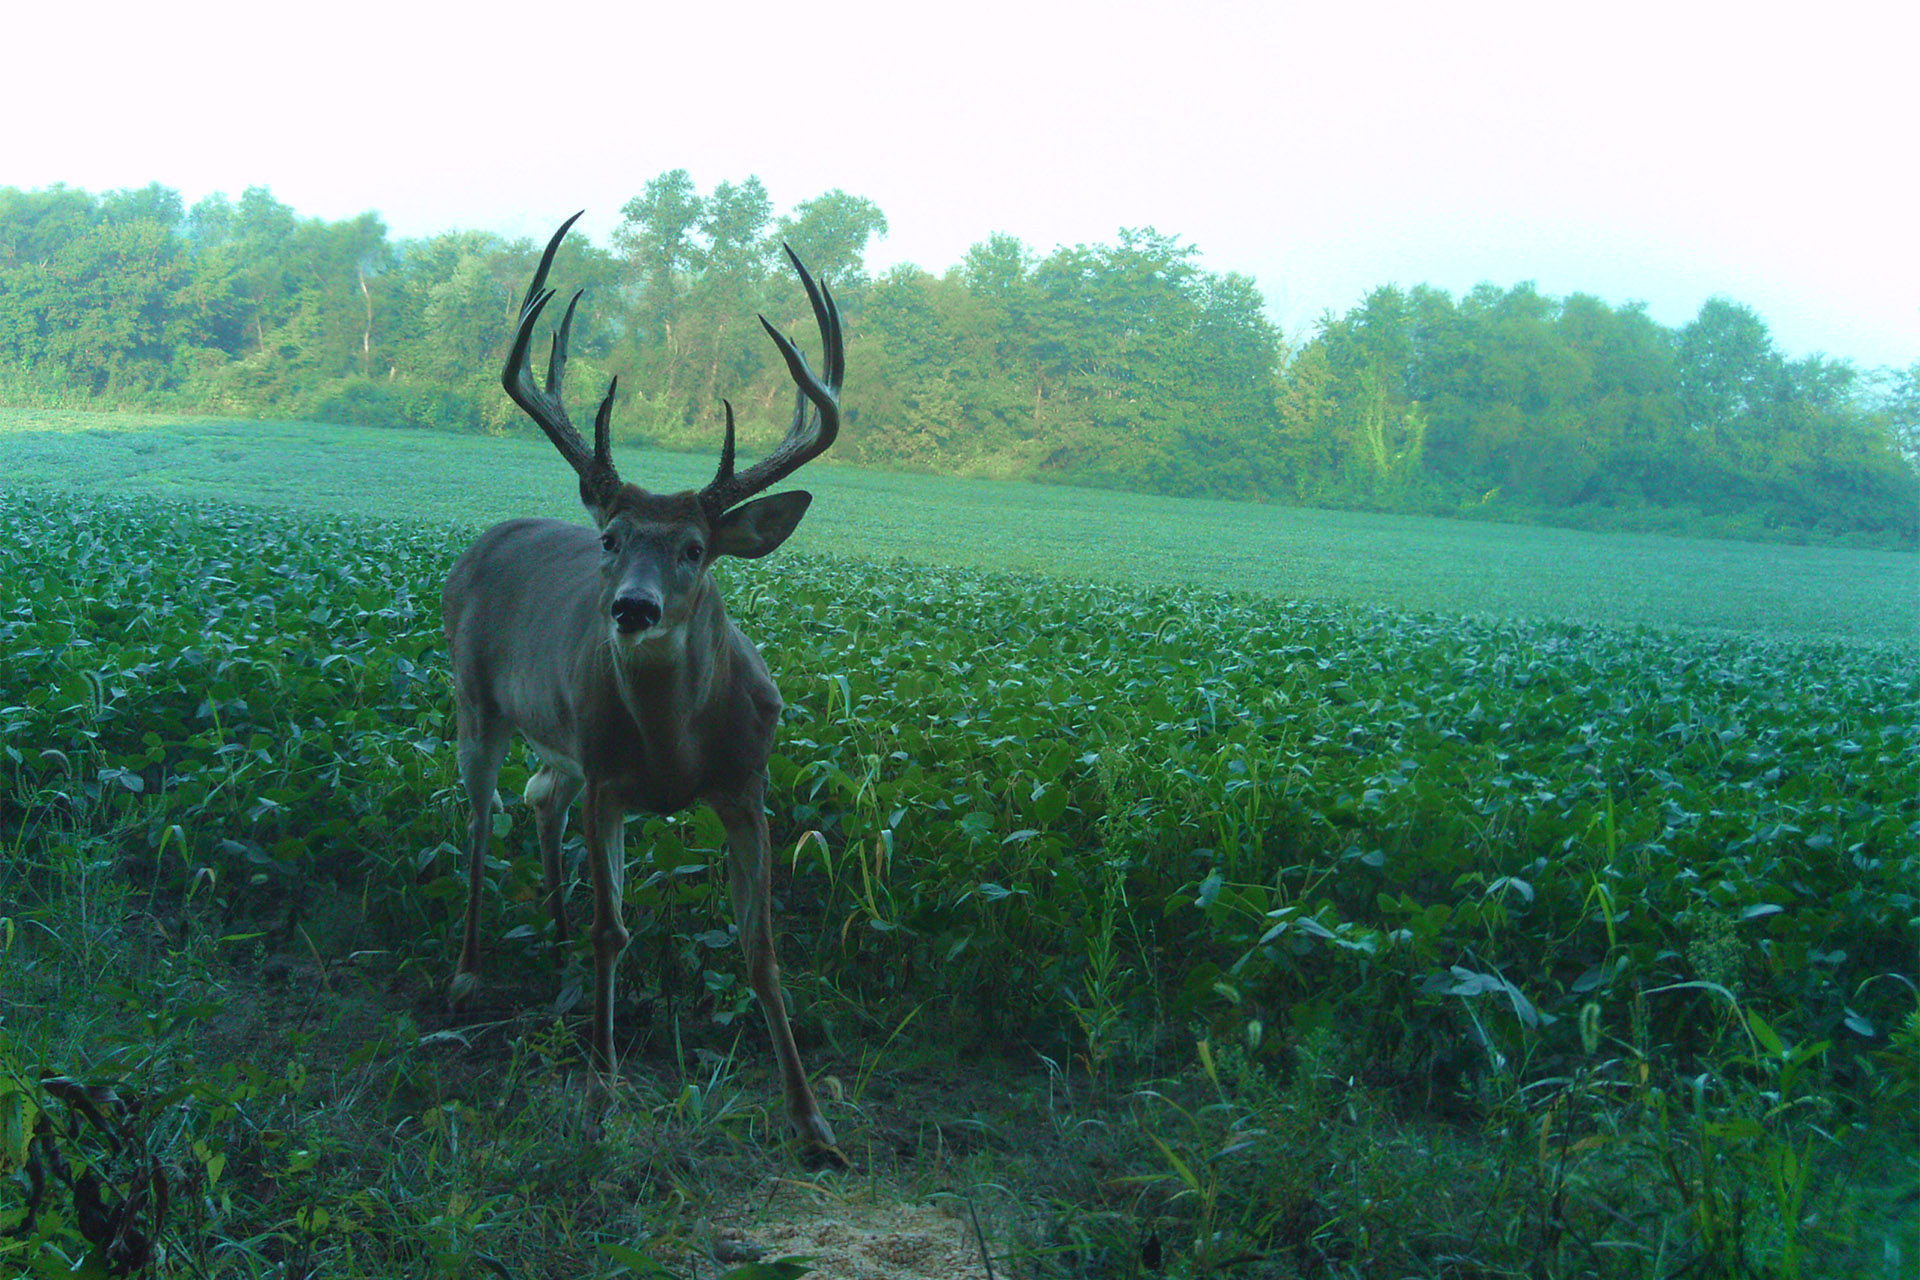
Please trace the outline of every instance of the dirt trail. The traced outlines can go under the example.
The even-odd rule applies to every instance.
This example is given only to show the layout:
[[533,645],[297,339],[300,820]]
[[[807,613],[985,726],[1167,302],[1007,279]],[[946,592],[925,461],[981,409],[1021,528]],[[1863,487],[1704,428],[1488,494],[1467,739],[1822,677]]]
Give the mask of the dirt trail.
[[964,1205],[894,1203],[883,1205],[797,1203],[790,1199],[772,1208],[772,1218],[740,1231],[722,1229],[720,1253],[745,1242],[758,1247],[763,1261],[798,1255],[813,1258],[808,1280],[986,1280],[988,1274]]

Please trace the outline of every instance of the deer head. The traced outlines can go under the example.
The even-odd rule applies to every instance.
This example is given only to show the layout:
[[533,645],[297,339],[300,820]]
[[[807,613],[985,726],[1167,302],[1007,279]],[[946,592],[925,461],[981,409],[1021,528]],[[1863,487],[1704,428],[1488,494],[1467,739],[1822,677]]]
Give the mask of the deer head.
[[545,388],[537,385],[529,352],[538,320],[555,293],[544,286],[553,260],[578,213],[561,225],[547,246],[522,301],[514,341],[501,377],[504,390],[540,427],[578,475],[580,497],[600,533],[605,608],[615,634],[627,643],[674,631],[701,599],[709,565],[720,555],[757,559],[778,548],[793,532],[811,503],[811,493],[797,490],[755,498],[831,446],[840,428],[839,392],[844,376],[844,347],[838,311],[825,285],[815,281],[791,247],[784,248],[807,292],[822,338],[825,375],[816,375],[796,344],[761,316],[760,321],[782,355],[796,386],[794,417],[782,441],[769,455],[736,475],[734,413],[724,399],[725,429],[717,473],[701,490],[658,495],[620,479],[611,457],[610,425],[618,378],[611,379],[595,417],[594,444],[590,451],[567,415],[562,390],[570,327],[581,293],[575,292],[553,334]]

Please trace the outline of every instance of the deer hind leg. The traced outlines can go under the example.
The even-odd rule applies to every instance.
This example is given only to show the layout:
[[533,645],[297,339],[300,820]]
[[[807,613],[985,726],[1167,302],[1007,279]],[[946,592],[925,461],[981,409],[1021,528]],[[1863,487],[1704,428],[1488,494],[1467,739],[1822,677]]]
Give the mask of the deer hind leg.
[[568,810],[582,788],[583,782],[571,773],[549,762],[530,778],[523,792],[524,799],[534,810],[545,881],[546,903],[554,923],[556,943],[562,946],[568,941],[569,931],[564,902],[562,848]]
[[835,1137],[814,1096],[792,1034],[785,1006],[773,931],[771,881],[771,848],[763,804],[763,785],[756,783],[745,796],[707,799],[727,830],[729,847],[728,872],[731,896],[750,985],[763,1011],[777,1061],[790,1122],[806,1147],[844,1161],[835,1145]]
[[491,843],[497,782],[512,730],[501,716],[461,703],[457,712],[458,738],[457,755],[460,774],[469,804],[467,851],[468,893],[460,958],[449,991],[450,1004],[457,1009],[467,1002],[478,990],[480,896],[483,883],[484,859]]

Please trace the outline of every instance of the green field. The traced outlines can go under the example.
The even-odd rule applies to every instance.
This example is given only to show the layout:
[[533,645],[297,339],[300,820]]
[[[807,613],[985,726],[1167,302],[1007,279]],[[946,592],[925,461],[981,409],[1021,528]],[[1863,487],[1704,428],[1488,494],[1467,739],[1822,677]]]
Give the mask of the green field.
[[[525,811],[509,803],[487,874],[499,1005],[457,1020],[444,1010],[465,878],[436,592],[471,528],[506,514],[569,511],[571,481],[546,446],[272,424],[12,415],[0,451],[0,1274],[130,1273],[136,1236],[153,1275],[719,1276],[712,1241],[932,1202],[982,1230],[998,1276],[1907,1276],[1920,1249],[1912,1118],[1920,1093],[1920,692],[1911,557],[1591,535],[1220,505],[817,468],[803,546],[724,573],[732,613],[761,646],[789,704],[770,773],[785,978],[808,1062],[853,1170],[805,1170],[784,1147],[778,1084],[735,955],[710,817],[635,819],[618,1029],[625,1075],[610,1104],[588,1090],[570,1020],[582,957],[554,953]],[[710,459],[629,454],[668,486],[703,481]],[[900,1275],[918,1236],[884,1235]]]
[[[1548,618],[1604,625],[1694,629],[1871,643],[1920,644],[1920,557],[1899,553],[1613,534],[1132,495],[1105,491],[917,476],[814,464],[803,479],[820,498],[792,544],[795,550],[836,556],[1051,574],[1070,579],[1246,591],[1269,596],[1486,617]],[[314,511],[404,516],[469,528],[521,513],[577,517],[571,474],[544,441],[398,432],[307,423],[0,410],[0,487],[23,485],[278,505]],[[622,473],[661,491],[701,485],[712,474],[713,457],[623,449]]]

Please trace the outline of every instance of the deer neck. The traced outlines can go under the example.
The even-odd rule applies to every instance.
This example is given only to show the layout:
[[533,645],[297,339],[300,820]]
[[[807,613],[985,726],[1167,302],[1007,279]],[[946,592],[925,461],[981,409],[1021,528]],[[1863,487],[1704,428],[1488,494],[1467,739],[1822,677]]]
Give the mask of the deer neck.
[[717,593],[707,588],[685,618],[637,644],[624,645],[616,638],[609,643],[613,678],[622,704],[646,745],[648,757],[677,773],[694,772],[699,754],[700,727],[708,722],[710,710],[725,701],[733,667],[727,618]]

